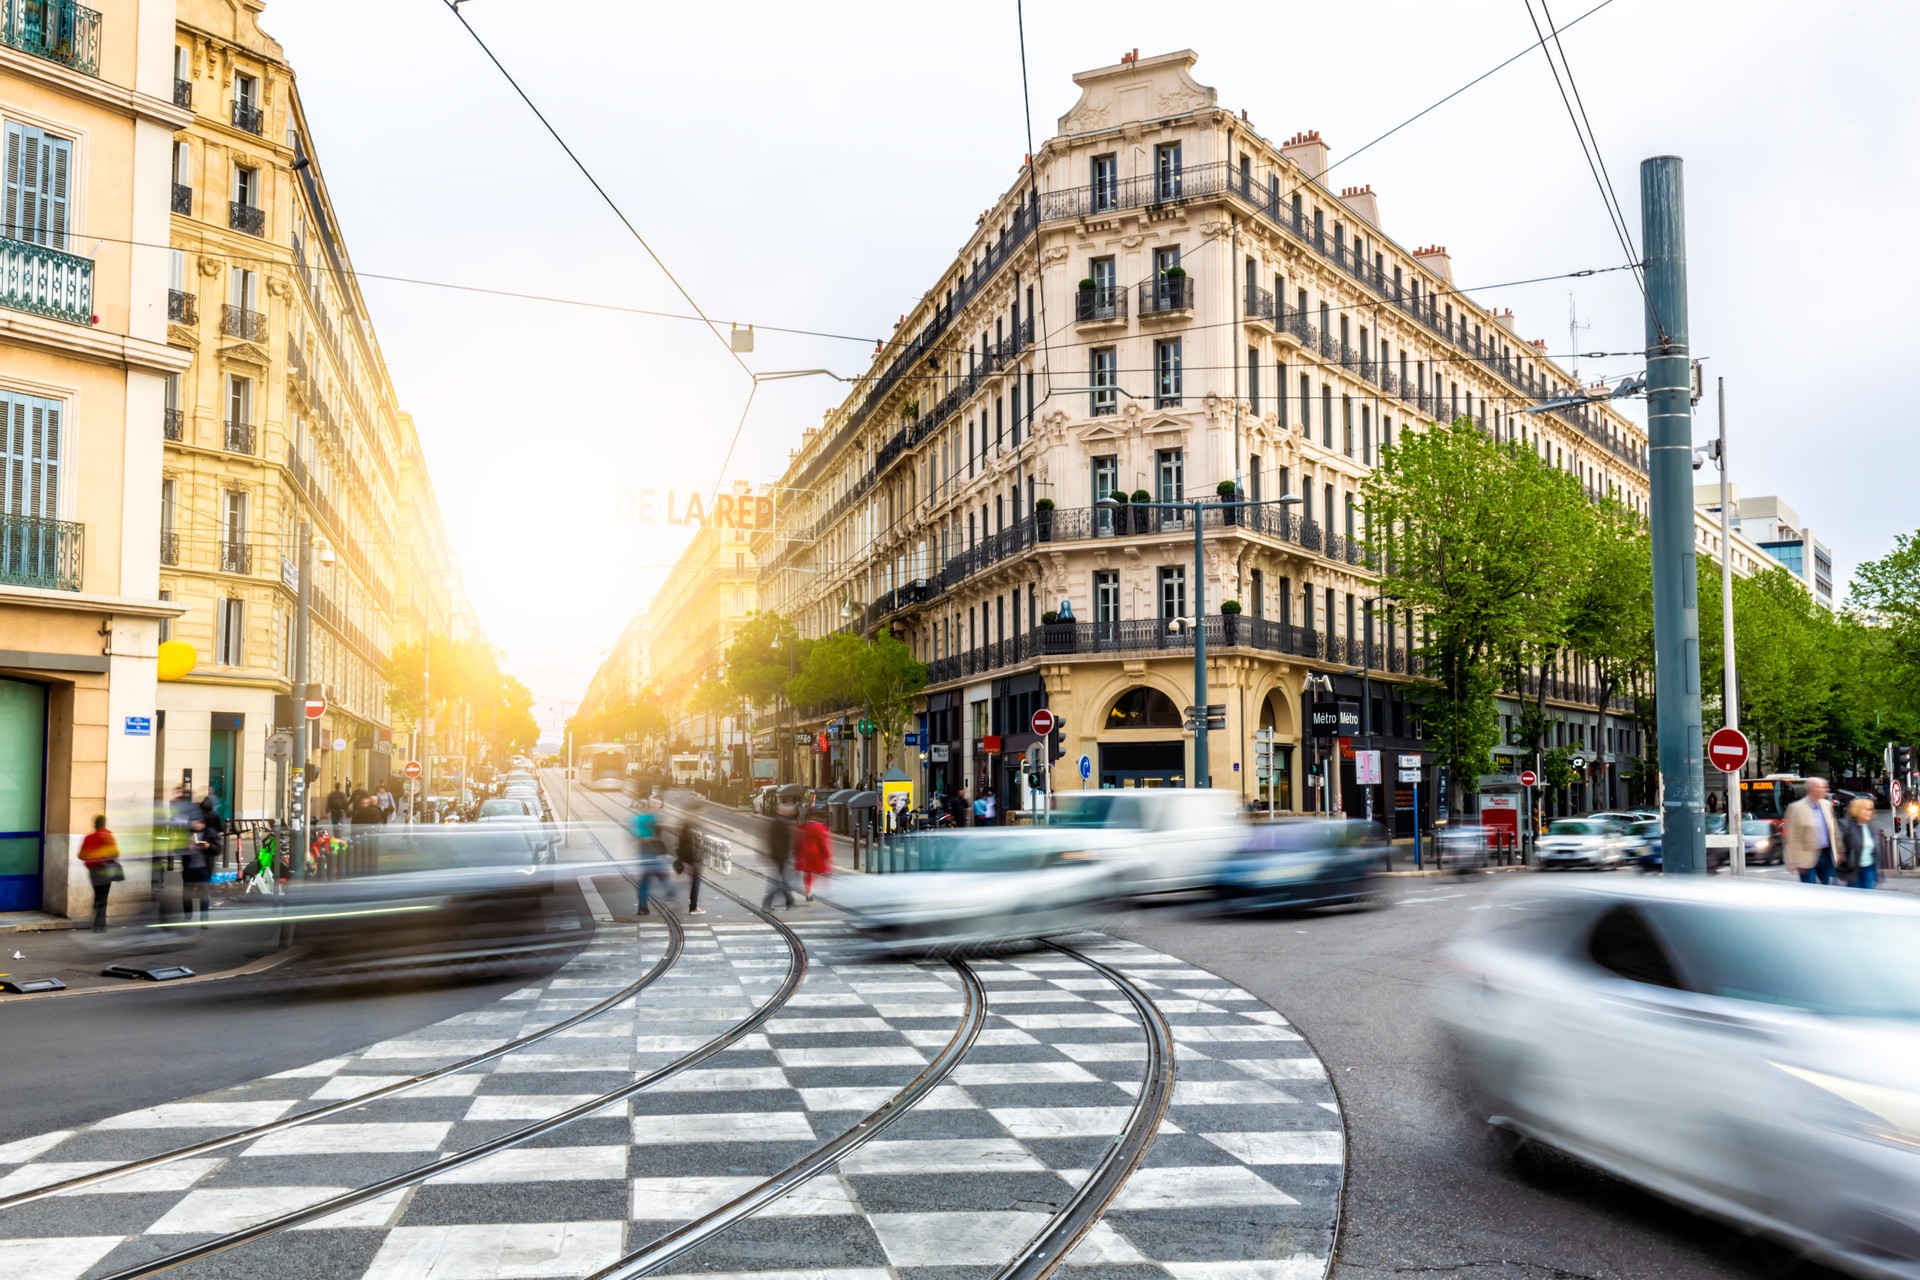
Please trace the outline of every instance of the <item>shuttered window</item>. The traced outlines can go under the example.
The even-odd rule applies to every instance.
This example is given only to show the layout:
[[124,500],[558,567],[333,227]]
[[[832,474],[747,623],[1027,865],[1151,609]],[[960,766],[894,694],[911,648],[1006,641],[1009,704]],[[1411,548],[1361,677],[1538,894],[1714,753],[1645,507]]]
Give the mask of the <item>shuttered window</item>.
[[57,401],[0,391],[0,514],[57,519],[59,512],[60,467],[63,450],[62,427],[64,405]]
[[0,234],[12,239],[61,250],[68,249],[68,208],[72,142],[24,125],[9,122],[6,126],[4,169],[4,199],[0,206]]
[[238,599],[220,598],[216,600],[215,639],[215,665],[244,666],[244,602]]

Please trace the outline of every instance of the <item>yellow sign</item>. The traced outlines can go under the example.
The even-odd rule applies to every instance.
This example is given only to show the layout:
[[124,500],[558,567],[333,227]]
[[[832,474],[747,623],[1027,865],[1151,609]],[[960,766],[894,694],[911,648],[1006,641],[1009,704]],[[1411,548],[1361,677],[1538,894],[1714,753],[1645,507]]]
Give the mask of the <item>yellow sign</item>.
[[163,682],[177,681],[193,671],[197,663],[197,653],[193,646],[183,641],[170,640],[160,643],[157,652],[157,679]]
[[887,815],[887,823],[890,830],[903,830],[906,826],[905,813],[914,807],[915,784],[910,780],[883,780],[881,784],[881,799]]

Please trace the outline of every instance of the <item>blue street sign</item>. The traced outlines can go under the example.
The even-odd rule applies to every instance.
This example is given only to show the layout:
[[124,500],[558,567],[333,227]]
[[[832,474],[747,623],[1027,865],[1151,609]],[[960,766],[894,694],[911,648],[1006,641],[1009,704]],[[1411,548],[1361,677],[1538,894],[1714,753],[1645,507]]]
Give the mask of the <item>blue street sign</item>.
[[152,736],[152,717],[142,716],[126,716],[124,734],[131,736]]
[[1084,754],[1078,759],[1078,771],[1081,778],[1086,781],[1090,776],[1092,767],[1090,757]]
[[904,745],[910,747],[919,745],[920,738],[918,732],[909,732],[903,735]]

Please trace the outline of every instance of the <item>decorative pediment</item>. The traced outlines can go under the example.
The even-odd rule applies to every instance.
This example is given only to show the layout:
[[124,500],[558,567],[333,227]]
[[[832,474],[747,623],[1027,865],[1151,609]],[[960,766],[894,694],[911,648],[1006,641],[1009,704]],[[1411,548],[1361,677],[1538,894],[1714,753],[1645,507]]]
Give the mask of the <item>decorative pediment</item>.
[[1189,429],[1189,425],[1184,419],[1162,416],[1143,425],[1143,433],[1150,436],[1174,434],[1176,433],[1184,435]]
[[220,355],[223,360],[253,366],[263,371],[269,366],[269,357],[261,347],[253,343],[244,341],[235,341],[221,348]]
[[193,329],[177,322],[173,322],[168,325],[167,341],[169,345],[190,349],[197,345],[197,335]]
[[1111,425],[1111,418],[1102,418],[1083,428],[1079,434],[1083,441],[1092,444],[1126,439],[1127,432]]

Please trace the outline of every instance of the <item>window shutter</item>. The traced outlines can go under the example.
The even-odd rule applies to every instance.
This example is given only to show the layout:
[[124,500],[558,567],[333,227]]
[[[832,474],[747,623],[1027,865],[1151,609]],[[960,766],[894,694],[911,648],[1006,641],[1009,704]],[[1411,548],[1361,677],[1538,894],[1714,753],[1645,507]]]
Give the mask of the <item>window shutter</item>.
[[0,236],[18,239],[24,238],[25,208],[28,193],[25,172],[29,130],[18,124],[8,124],[6,128],[4,168],[4,207],[0,209]]
[[229,600],[224,597],[217,597],[215,603],[215,663],[221,665],[231,665],[231,660],[227,651],[228,633],[228,616]]

